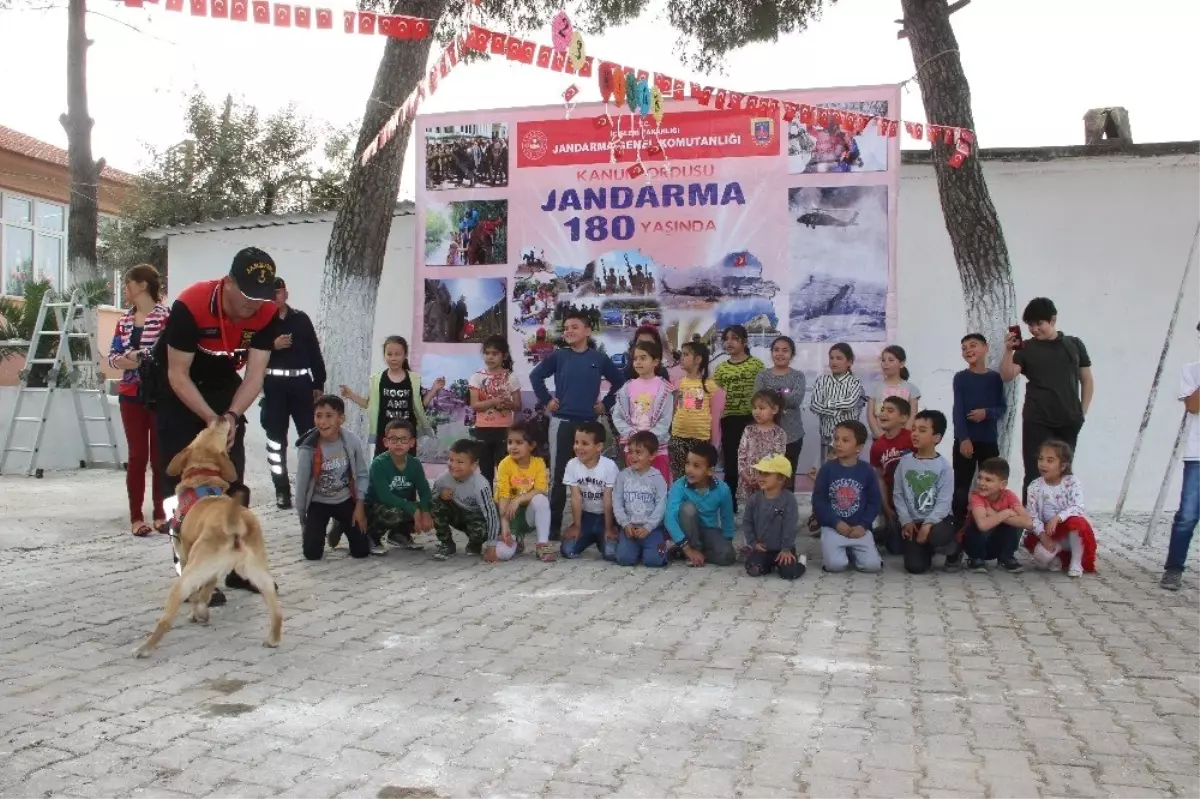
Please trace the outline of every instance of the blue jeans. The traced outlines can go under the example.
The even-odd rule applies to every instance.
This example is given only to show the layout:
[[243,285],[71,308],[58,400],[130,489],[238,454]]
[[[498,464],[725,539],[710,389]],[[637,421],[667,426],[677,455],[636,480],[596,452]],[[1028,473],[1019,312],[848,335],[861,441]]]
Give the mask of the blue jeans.
[[1165,569],[1184,571],[1189,547],[1196,527],[1200,520],[1200,461],[1184,461],[1180,506],[1174,517]]
[[667,560],[665,543],[666,535],[663,526],[649,532],[646,538],[640,540],[629,538],[624,530],[620,530],[616,551],[616,560],[619,565],[626,566],[635,566],[641,560],[644,566],[656,568],[666,566]]
[[604,559],[612,561],[616,560],[618,541],[605,541],[605,520],[603,514],[590,513],[585,511],[578,523],[579,535],[575,540],[563,540],[561,544],[561,554],[564,558],[571,559],[579,557],[590,546],[594,544],[601,553]]

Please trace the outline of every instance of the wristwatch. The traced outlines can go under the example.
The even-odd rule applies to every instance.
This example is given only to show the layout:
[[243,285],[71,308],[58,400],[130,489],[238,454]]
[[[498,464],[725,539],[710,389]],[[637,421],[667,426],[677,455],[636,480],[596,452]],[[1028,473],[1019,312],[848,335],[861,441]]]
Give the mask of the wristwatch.
[[242,418],[241,415],[231,411],[227,411],[222,414],[221,418],[228,418],[232,426],[237,426]]

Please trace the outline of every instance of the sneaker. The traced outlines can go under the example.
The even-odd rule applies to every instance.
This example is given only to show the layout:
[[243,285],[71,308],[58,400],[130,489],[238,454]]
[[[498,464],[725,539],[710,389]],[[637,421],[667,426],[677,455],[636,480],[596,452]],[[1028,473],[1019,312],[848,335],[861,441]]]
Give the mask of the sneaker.
[[225,594],[218,588],[215,588],[209,600],[208,607],[215,607],[225,605],[227,601]]
[[448,559],[456,554],[457,549],[454,542],[439,542],[433,555],[433,560],[443,561]]
[[402,531],[394,530],[389,532],[387,537],[388,543],[398,548],[406,549],[416,551],[420,551],[425,548],[422,544],[415,542],[411,534]]
[[1082,576],[1083,572],[1082,568],[1073,566],[1067,571],[1068,578],[1079,578]]
[[550,563],[556,561],[556,556],[553,545],[548,543],[544,544],[540,543],[535,546],[535,553],[537,558],[542,562]]
[[383,546],[381,542],[377,542],[371,541],[369,553],[374,556],[385,556],[387,553],[387,549]]
[[466,554],[475,556],[482,555],[484,542],[480,541],[472,541],[467,544],[465,550]]
[[968,568],[971,572],[980,573],[987,573],[988,569],[985,560],[973,559],[968,562]]
[[1175,591],[1179,591],[1183,588],[1182,581],[1183,570],[1169,569],[1164,571],[1159,585],[1166,590]]
[[281,510],[289,510],[293,508],[293,504],[290,492],[285,492],[281,491],[276,493],[276,500],[277,508]]
[[999,564],[1004,570],[1010,573],[1019,573],[1024,570],[1022,564],[1014,558],[1009,560],[1001,561]]

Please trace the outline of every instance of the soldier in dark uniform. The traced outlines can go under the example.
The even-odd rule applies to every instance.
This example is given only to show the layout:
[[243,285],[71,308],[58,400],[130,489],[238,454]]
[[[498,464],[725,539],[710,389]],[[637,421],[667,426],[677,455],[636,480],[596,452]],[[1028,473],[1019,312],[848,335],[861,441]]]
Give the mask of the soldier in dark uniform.
[[288,510],[292,504],[286,457],[289,422],[294,423],[299,438],[313,427],[314,402],[324,393],[326,370],[313,324],[307,314],[288,305],[288,291],[283,278],[275,278],[275,302],[278,307],[278,331],[273,341],[273,348],[266,371],[261,404],[261,423],[267,437],[267,456],[276,492],[277,507]]

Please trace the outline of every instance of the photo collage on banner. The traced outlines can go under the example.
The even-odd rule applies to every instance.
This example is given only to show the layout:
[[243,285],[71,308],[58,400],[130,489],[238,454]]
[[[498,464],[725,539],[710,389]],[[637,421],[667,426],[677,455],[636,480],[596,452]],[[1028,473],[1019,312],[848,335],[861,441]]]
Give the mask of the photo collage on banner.
[[[562,106],[431,115],[416,119],[417,179],[418,293],[413,361],[426,383],[443,376],[447,384],[430,405],[438,442],[422,449],[423,460],[444,456],[453,440],[468,435],[472,421],[466,380],[483,366],[481,342],[495,334],[506,336],[523,391],[520,418],[544,423],[545,414],[530,389],[529,371],[560,343],[563,315],[580,309],[590,316],[596,345],[623,369],[628,364],[630,339],[641,325],[659,326],[668,344],[665,365],[677,377],[679,347],[690,341],[706,342],[713,354],[710,372],[727,359],[719,331],[735,323],[748,329],[752,354],[770,366],[770,344],[778,335],[792,336],[798,349],[791,366],[805,373],[809,390],[826,367],[829,346],[843,340],[856,351],[855,369],[868,390],[879,379],[878,356],[896,331],[895,248],[900,138],[882,136],[874,122],[856,136],[831,123],[783,121],[777,112],[713,110],[691,100],[669,103],[660,127],[610,106],[611,126],[596,124],[606,113],[603,104],[577,105],[568,119]],[[899,114],[897,86],[766,93],[771,99],[895,118]],[[821,460],[816,426],[805,396],[803,468]],[[610,151],[610,131],[620,136],[619,158]],[[644,175],[628,176],[641,151]],[[812,488],[805,475],[797,490]]]

